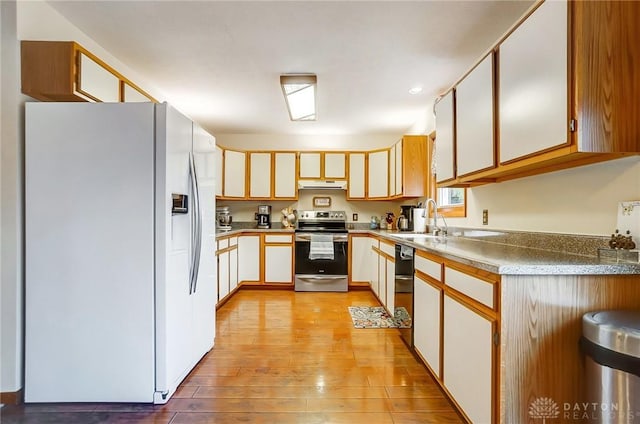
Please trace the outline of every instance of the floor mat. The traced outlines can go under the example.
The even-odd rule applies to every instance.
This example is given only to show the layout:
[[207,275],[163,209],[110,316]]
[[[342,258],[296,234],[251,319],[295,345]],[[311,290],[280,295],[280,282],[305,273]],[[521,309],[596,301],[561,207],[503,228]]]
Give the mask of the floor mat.
[[350,306],[348,308],[355,328],[411,328],[411,319],[404,307],[395,308],[395,317],[391,317],[387,312],[384,307],[356,306]]

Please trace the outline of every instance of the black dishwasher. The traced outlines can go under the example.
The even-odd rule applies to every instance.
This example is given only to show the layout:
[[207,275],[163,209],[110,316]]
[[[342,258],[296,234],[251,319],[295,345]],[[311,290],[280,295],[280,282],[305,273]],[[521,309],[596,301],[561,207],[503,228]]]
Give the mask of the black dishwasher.
[[409,348],[413,348],[413,326],[412,322],[413,318],[414,303],[413,288],[414,260],[414,249],[405,245],[395,244],[395,298],[394,313],[396,318],[403,324],[398,327],[402,338]]

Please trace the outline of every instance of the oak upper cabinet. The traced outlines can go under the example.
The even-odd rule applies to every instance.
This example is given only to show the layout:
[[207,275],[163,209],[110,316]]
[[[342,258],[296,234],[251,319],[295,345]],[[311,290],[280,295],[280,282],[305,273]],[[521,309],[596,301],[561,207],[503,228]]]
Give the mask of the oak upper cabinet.
[[34,41],[22,40],[21,45],[21,81],[22,93],[42,101],[82,101],[115,102],[125,101],[129,102],[150,101],[155,102],[156,100],[80,45],[71,41]]
[[216,145],[215,154],[215,196],[223,196],[223,157],[224,153],[222,148]]
[[273,197],[277,199],[297,199],[298,193],[297,194],[296,161],[296,152],[274,152],[274,180]]
[[366,195],[365,189],[366,169],[366,153],[362,152],[352,152],[348,153],[349,167],[348,186],[347,199],[365,199]]
[[428,183],[427,136],[418,135],[405,135],[395,146],[395,155],[396,165],[395,169],[396,191],[396,196],[409,197],[420,197],[427,196],[429,192],[427,184]]
[[223,196],[231,198],[244,198],[245,196],[246,155],[246,152],[230,150],[224,150],[224,159]]
[[567,84],[568,74],[568,52],[567,1],[545,1],[499,46],[499,107],[500,163],[506,162],[569,143],[568,88]]
[[347,175],[346,174],[346,153],[342,152],[335,152],[337,153],[329,152],[324,152],[324,173],[323,177],[326,179],[345,179]]
[[493,168],[495,164],[494,123],[493,54],[488,54],[456,87],[456,150],[457,176],[463,176],[478,171]]
[[271,196],[271,153],[265,152],[248,152],[249,174],[249,197],[257,199],[269,199]]
[[389,150],[384,150],[368,152],[368,183],[367,190],[369,199],[382,198],[380,199],[387,198],[389,194],[389,181],[388,177],[389,173]]
[[437,183],[453,180],[455,177],[455,172],[454,155],[455,151],[454,106],[454,89],[445,94],[435,106],[436,120],[435,160],[436,162],[436,179]]
[[388,175],[388,192],[389,197],[394,197],[396,194],[396,153],[395,144],[389,148],[388,154],[389,156]]
[[403,173],[404,169],[403,164],[403,149],[402,151],[403,144],[403,140],[401,139],[394,145],[395,155],[395,176],[393,177],[395,180],[395,189],[393,194],[397,196],[403,194]]
[[300,161],[299,178],[302,179],[342,180],[346,179],[346,153],[342,152],[300,152]]

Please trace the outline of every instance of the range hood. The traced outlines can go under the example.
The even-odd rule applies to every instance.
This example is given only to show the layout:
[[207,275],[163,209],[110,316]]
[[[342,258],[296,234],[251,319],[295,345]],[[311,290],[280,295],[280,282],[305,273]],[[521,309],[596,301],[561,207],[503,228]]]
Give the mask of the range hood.
[[347,186],[347,180],[298,180],[298,189],[327,189],[342,190],[346,190]]

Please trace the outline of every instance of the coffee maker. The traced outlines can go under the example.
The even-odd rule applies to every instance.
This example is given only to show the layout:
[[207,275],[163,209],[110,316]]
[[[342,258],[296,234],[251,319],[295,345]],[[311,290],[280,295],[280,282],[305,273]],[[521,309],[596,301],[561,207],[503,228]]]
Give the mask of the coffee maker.
[[271,228],[271,206],[267,205],[258,205],[257,219],[258,223],[257,224],[257,228],[262,229],[267,229]]
[[401,215],[405,217],[407,219],[408,223],[408,225],[404,228],[400,230],[404,231],[414,231],[414,227],[413,210],[417,207],[414,205],[401,205]]

